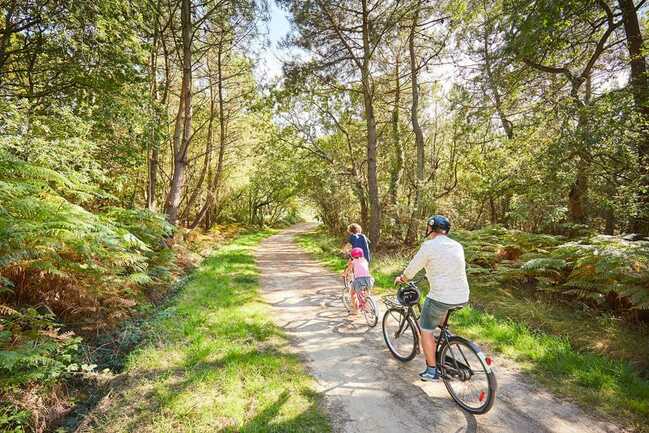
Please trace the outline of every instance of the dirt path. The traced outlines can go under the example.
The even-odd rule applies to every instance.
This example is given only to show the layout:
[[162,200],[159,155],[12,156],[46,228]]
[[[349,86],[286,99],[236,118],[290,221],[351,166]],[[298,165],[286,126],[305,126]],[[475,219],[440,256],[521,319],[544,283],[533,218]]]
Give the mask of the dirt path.
[[422,357],[404,365],[390,356],[383,341],[380,325],[370,330],[361,319],[350,320],[340,301],[340,278],[311,259],[293,242],[293,236],[313,227],[302,223],[264,241],[256,253],[262,276],[262,286],[266,299],[274,308],[276,321],[290,336],[295,351],[305,359],[307,367],[316,379],[318,388],[322,392],[336,432],[357,433],[437,432],[442,433],[478,432],[507,433],[585,432],[592,433],[624,431],[612,424],[594,419],[574,405],[557,399],[532,385],[519,374],[509,361],[495,359],[499,388],[495,407],[486,415],[475,417],[462,411],[450,398],[442,383],[425,383],[418,380],[417,373],[422,369]]

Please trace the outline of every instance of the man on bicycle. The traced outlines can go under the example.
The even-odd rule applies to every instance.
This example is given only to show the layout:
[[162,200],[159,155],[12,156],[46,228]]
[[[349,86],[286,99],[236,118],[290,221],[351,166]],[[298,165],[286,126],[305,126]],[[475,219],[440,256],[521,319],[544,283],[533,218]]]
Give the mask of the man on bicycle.
[[425,267],[426,275],[430,289],[423,305],[420,322],[422,332],[421,339],[426,361],[426,369],[418,375],[425,381],[436,380],[439,376],[435,362],[435,339],[433,333],[434,328],[443,321],[449,309],[467,303],[469,298],[469,287],[467,278],[464,251],[462,245],[447,236],[450,230],[450,222],[446,217],[439,215],[434,215],[427,220],[426,238],[419,250],[401,275],[395,279],[395,284],[402,284],[413,278],[421,269]]

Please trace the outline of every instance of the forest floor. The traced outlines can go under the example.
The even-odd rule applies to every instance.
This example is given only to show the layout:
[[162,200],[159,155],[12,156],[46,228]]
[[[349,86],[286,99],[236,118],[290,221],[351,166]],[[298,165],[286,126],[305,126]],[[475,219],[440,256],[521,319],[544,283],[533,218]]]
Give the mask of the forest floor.
[[492,432],[497,433],[556,432],[621,432],[625,430],[569,401],[557,398],[523,373],[515,362],[500,356],[495,357],[496,373],[499,385],[496,403],[488,414],[475,417],[461,410],[450,398],[442,383],[421,383],[416,376],[424,364],[420,358],[404,365],[391,357],[383,342],[380,325],[370,330],[360,319],[351,320],[340,301],[340,276],[326,269],[306,254],[295,242],[295,236],[314,228],[306,223],[266,239],[257,251],[257,259],[261,272],[262,289],[273,310],[273,318],[291,340],[293,351],[303,359],[317,383],[316,389],[324,395],[325,403],[336,432]]

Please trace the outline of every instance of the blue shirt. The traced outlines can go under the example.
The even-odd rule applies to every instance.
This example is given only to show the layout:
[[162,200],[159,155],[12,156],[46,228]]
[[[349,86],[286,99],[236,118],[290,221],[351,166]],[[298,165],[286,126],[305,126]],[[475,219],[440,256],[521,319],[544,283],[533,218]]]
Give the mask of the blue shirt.
[[348,242],[351,244],[352,248],[360,248],[364,251],[364,256],[369,263],[371,260],[371,256],[369,246],[369,241],[365,235],[361,234],[353,234],[348,237]]

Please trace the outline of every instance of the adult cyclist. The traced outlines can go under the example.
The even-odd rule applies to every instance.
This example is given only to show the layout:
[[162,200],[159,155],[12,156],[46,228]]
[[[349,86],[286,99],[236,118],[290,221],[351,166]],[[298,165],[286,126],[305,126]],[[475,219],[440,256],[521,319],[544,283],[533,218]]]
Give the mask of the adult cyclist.
[[449,309],[466,304],[469,298],[469,287],[467,278],[464,251],[462,245],[447,236],[451,227],[449,220],[441,215],[434,215],[427,220],[426,239],[422,244],[419,250],[401,275],[395,279],[395,284],[402,284],[413,278],[424,267],[430,289],[424,302],[420,318],[421,336],[422,344],[426,360],[426,369],[418,375],[425,381],[437,380],[439,375],[435,362],[435,339],[433,333],[434,328],[443,321]]

